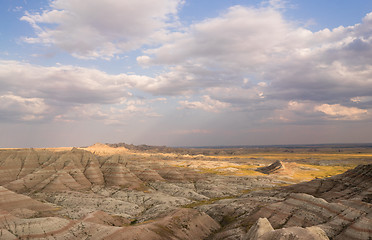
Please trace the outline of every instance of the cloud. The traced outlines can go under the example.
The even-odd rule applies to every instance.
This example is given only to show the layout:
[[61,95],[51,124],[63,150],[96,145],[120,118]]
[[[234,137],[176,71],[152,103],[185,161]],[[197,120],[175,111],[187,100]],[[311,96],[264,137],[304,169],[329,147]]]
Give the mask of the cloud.
[[371,103],[372,101],[372,96],[356,96],[358,97],[354,97],[350,99],[351,102],[358,103]]
[[236,67],[240,68],[242,65],[251,69],[253,64],[265,63],[270,55],[281,50],[275,46],[285,40],[291,28],[291,24],[287,23],[283,18],[280,13],[271,8],[248,8],[240,6],[234,6],[219,17],[205,20],[190,26],[185,33],[178,33],[174,34],[173,41],[165,44],[158,48],[149,50],[146,53],[156,56],[150,62],[154,64],[170,64],[181,63],[194,60],[205,65],[214,65],[226,67]]
[[320,104],[314,101],[303,101],[301,102],[292,100],[287,103],[287,105],[281,108],[274,111],[271,120],[284,122],[291,123],[319,123],[325,121],[343,120],[352,121],[357,121],[366,120],[371,117],[370,114],[370,109],[363,109],[355,107],[351,107],[343,106],[339,104],[328,104],[326,103]]
[[261,5],[265,6],[266,5],[267,5],[275,9],[284,9],[288,7],[288,1],[284,0],[266,0],[268,1],[263,1]]
[[216,99],[233,104],[247,104],[252,103],[250,104],[261,102],[265,97],[264,89],[266,86],[262,87],[263,84],[259,84],[256,86],[242,87],[238,86],[228,87],[215,87],[207,88],[206,91],[209,95]]
[[54,120],[57,121],[68,122],[72,122],[88,120],[97,120],[102,122],[106,125],[126,125],[132,118],[138,119],[138,122],[144,121],[147,118],[157,118],[162,116],[154,111],[147,101],[140,101],[143,103],[138,103],[134,104],[129,101],[122,104],[111,105],[107,107],[101,105],[93,104],[88,104],[75,106],[70,108],[65,112],[59,115],[55,116]]
[[321,104],[323,105],[316,106],[314,110],[322,112],[332,119],[341,120],[359,120],[364,119],[369,116],[368,115],[368,110],[356,108],[354,107],[346,107],[339,104],[332,104],[334,105],[326,104]]
[[104,120],[111,119],[115,116],[121,119],[120,115],[136,116],[159,116],[152,109],[150,105],[155,102],[165,102],[167,98],[154,98],[137,100],[137,97],[131,93],[133,87],[139,85],[145,81],[150,82],[151,78],[135,75],[129,75],[123,74],[113,75],[94,69],[71,66],[60,65],[52,67],[44,67],[16,61],[0,61],[0,111],[3,117],[1,119],[7,118],[8,120],[27,121],[44,120],[73,121],[79,119],[89,119]]
[[349,99],[360,95],[371,96],[371,92],[368,90],[372,88],[372,81],[370,81],[372,74],[372,65],[362,66],[351,66],[339,61],[334,61],[330,64],[322,64],[320,61],[316,62],[303,61],[295,63],[295,62],[280,66],[282,69],[265,74],[267,78],[271,79],[271,84],[267,91],[267,95],[273,98],[290,100],[291,99],[319,101],[322,102],[349,102]]
[[152,44],[156,43],[164,38],[168,28],[177,21],[176,15],[179,7],[183,2],[180,0],[156,0],[126,1],[109,0],[105,1],[97,0],[54,0],[50,1],[48,9],[40,12],[26,12],[21,20],[28,22],[35,29],[36,37],[28,37],[23,40],[29,43],[39,43],[47,45],[54,45],[80,58],[110,58],[119,53],[136,49],[145,44]]
[[18,12],[22,11],[23,7],[21,6],[17,6],[13,8],[12,11],[14,12]]
[[[182,109],[197,109],[210,112],[219,112],[227,108],[231,111],[242,111],[264,121],[281,119],[290,122],[331,121],[336,119],[365,120],[367,115],[355,113],[358,117],[344,116],[338,106],[345,107],[349,111],[355,108],[369,113],[369,99],[372,95],[372,65],[370,60],[372,56],[372,13],[366,15],[359,24],[328,29],[313,32],[300,25],[285,18],[282,9],[286,1],[269,1],[257,8],[240,6],[231,7],[217,17],[203,20],[184,27],[177,31],[170,32],[169,24],[176,20],[177,9],[182,1],[161,0],[158,7],[150,7],[159,3],[152,1],[141,10],[136,3],[115,2],[102,7],[102,13],[93,14],[103,2],[92,1],[92,7],[82,8],[86,1],[59,0],[51,2],[50,10],[33,14],[27,14],[22,18],[34,26],[38,36],[27,40],[58,46],[80,57],[111,57],[116,54],[143,46],[147,47],[136,60],[144,67],[162,69],[159,74],[152,77],[126,74],[111,75],[95,70],[68,66],[40,69],[28,66],[32,70],[27,79],[37,75],[32,72],[44,72],[33,81],[42,83],[38,89],[25,82],[34,93],[22,92],[16,82],[0,81],[0,85],[7,84],[4,89],[24,98],[42,98],[46,104],[72,105],[95,104],[99,105],[125,103],[130,97],[130,89],[146,92],[160,97],[189,95],[194,99],[198,96],[203,96],[198,100],[187,99],[178,102]],[[113,22],[99,22],[103,13],[118,17]],[[125,18],[131,18],[138,16],[133,24],[118,24]],[[127,16],[123,16],[129,5],[136,9]],[[72,40],[64,39],[65,33],[71,30]],[[76,36],[84,36],[84,40],[74,39]],[[21,79],[20,74],[14,70],[14,75]],[[137,10],[147,12],[143,15],[138,14]],[[22,69],[27,68],[26,64],[22,64]],[[330,108],[336,113],[332,116]],[[120,116],[118,111],[112,115]],[[81,33],[76,33],[77,29],[81,29]],[[150,45],[155,41],[158,45]],[[76,79],[75,83],[68,79]]]
[[281,103],[283,105],[278,105],[276,109],[271,113],[272,115],[268,119],[269,121],[291,123],[297,123],[295,122],[304,123],[312,123],[319,122],[321,114],[313,109],[317,103],[309,101],[301,101],[301,102],[294,100],[290,100],[290,101]]
[[179,101],[179,104],[183,107],[181,108],[192,109],[198,109],[203,110],[209,112],[215,112],[215,113],[219,112],[224,109],[228,108],[230,105],[229,103],[223,102],[213,99],[209,96],[207,95],[203,95],[201,101],[193,101],[193,102],[185,100],[186,101]]
[[44,67],[16,61],[0,61],[0,94],[6,92],[10,91],[19,96],[29,98],[36,97],[45,99],[46,103],[51,104],[58,101],[61,104],[75,104],[94,103],[105,104],[116,103],[129,96],[128,89],[136,80],[137,77],[123,74],[115,75],[110,75],[104,72],[94,69],[71,66],[66,66]]
[[[145,55],[138,58],[139,63],[148,66],[156,65],[167,66],[168,71],[155,77],[156,81],[145,90],[153,93],[170,95],[179,94],[205,94],[218,101],[229,104],[230,109],[251,111],[272,110],[276,116],[278,112],[291,114],[290,120],[306,121],[307,117],[313,120],[321,116],[321,112],[313,110],[315,106],[325,104],[352,107],[358,103],[349,100],[362,95],[364,100],[372,96],[372,65],[370,59],[372,59],[372,13],[367,14],[360,23],[352,26],[343,26],[333,29],[325,29],[313,32],[293,22],[286,20],[279,8],[284,1],[272,1],[258,8],[239,6],[233,6],[219,16],[192,24],[181,32],[173,33],[166,43],[159,47],[146,50]],[[309,104],[311,111],[290,109],[286,104],[291,101]],[[203,109],[204,101],[180,101],[184,107]],[[369,104],[359,102],[359,109],[367,109]],[[329,117],[322,120],[331,120]]]
[[18,96],[13,95],[12,92],[4,95],[0,96],[0,120],[11,121],[31,121],[40,120],[44,118],[44,114],[48,113],[48,107],[45,103],[43,99],[37,98],[25,98]]

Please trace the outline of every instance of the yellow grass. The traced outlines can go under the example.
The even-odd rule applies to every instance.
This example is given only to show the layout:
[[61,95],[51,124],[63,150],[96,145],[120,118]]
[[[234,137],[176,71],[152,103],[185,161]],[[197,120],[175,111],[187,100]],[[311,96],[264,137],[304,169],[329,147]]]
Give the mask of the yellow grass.
[[[355,164],[323,166],[319,165],[310,164],[294,163],[295,162],[287,163],[283,163],[285,167],[283,170],[273,173],[269,175],[264,174],[254,170],[261,166],[257,165],[247,164],[233,164],[229,165],[227,160],[226,162],[221,162],[221,165],[216,164],[216,167],[207,167],[203,166],[197,167],[193,167],[203,174],[215,174],[219,175],[242,176],[270,176],[274,178],[281,179],[293,182],[308,181],[317,178],[324,178],[333,176],[344,172],[357,166]],[[172,165],[178,167],[187,167],[183,164],[181,165]]]
[[348,170],[353,168],[357,166],[353,165],[339,166],[324,166],[314,165],[302,164],[298,164],[299,166],[311,168],[317,170],[303,170],[300,168],[292,173],[290,176],[295,182],[306,181],[311,180],[317,178],[324,178],[329,177],[343,173]]
[[243,155],[239,155],[213,156],[213,158],[222,159],[254,159],[265,160],[263,159],[272,160],[301,160],[305,159],[324,160],[333,160],[356,159],[372,159],[372,153],[318,153],[308,152],[306,153],[258,153]]

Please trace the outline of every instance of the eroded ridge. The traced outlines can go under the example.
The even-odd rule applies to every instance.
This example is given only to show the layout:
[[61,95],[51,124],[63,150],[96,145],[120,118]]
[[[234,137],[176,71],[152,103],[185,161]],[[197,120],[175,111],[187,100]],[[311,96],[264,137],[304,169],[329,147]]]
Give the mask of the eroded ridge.
[[[310,239],[372,239],[371,202],[372,164],[361,165],[340,175],[287,186],[290,183],[283,180],[286,173],[296,174],[297,169],[316,172],[316,168],[278,161],[258,169],[265,174],[246,176],[235,174],[237,170],[250,173],[254,163],[262,165],[254,158],[250,164],[242,161],[196,156],[131,152],[130,150],[117,148],[113,149],[106,145],[99,144],[85,149],[66,149],[59,151],[40,149],[0,150],[0,239],[180,239]],[[225,171],[207,171],[205,166],[215,166]]]
[[[221,221],[229,215],[233,220],[222,230],[214,235],[212,239],[275,239],[280,236],[284,239],[291,239],[289,236],[298,236],[294,239],[325,239],[321,238],[308,236],[308,230],[316,230],[316,234],[325,235],[330,239],[363,239],[367,240],[372,238],[372,205],[370,199],[372,184],[372,164],[359,166],[342,174],[324,179],[319,179],[289,186],[270,191],[256,191],[227,202],[221,200],[203,209],[208,213]],[[266,227],[265,234],[260,234]],[[247,208],[246,204],[252,206]],[[283,238],[282,234],[287,236]]]

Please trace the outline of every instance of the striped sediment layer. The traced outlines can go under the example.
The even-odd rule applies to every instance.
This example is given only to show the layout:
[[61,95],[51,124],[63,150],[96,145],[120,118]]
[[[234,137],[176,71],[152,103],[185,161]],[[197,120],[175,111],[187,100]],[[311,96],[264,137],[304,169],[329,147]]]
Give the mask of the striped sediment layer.
[[114,216],[107,213],[103,211],[96,211],[91,213],[90,213],[84,217],[82,221],[85,222],[95,223],[98,224],[111,226],[115,226],[120,227],[124,225],[128,225],[132,222],[128,219],[124,218],[120,216]]
[[[29,149],[0,151],[0,239],[80,239],[88,237],[92,239],[203,239],[220,227],[215,220],[227,225],[222,228],[226,237],[247,236],[248,227],[261,218],[267,219],[272,229],[265,233],[266,239],[274,239],[279,236],[295,234],[306,236],[326,234],[330,239],[372,239],[372,233],[372,194],[372,165],[363,165],[338,176],[324,179],[319,179],[273,190],[252,192],[237,198],[209,201],[214,197],[225,197],[235,188],[234,193],[247,189],[247,186],[266,186],[263,181],[272,181],[271,177],[249,178],[213,176],[207,179],[195,170],[182,167],[170,166],[166,161],[159,159],[147,159],[141,155],[122,154],[98,156],[90,152],[79,149],[56,152]],[[285,174],[290,167],[283,168],[281,161],[262,169],[266,173],[276,173]],[[211,216],[189,208],[179,209],[180,206],[192,203],[200,200],[200,210],[204,209]],[[146,223],[131,225],[129,221],[135,218],[139,221],[151,220]],[[26,195],[58,205],[60,209],[55,211],[54,205],[35,200]],[[256,236],[263,219],[250,233]],[[229,226],[241,229],[234,235]]]
[[21,194],[18,194],[5,188],[5,187],[0,186],[0,210],[5,210],[10,211],[16,209],[27,209],[35,211],[49,211],[54,209],[55,207],[51,206],[51,205],[40,202],[29,197]]
[[146,224],[142,224],[135,226],[124,227],[108,234],[105,233],[97,234],[94,239],[102,239],[102,238],[115,240],[128,239],[134,239],[143,240],[152,239],[156,240],[171,239],[188,239],[192,240],[199,239],[204,239],[214,231],[221,227],[218,223],[205,213],[201,213],[193,209],[180,209],[171,213],[165,217]]
[[149,223],[132,226],[119,227],[110,225],[114,220],[109,218],[106,214],[97,212],[89,215],[85,218],[81,220],[70,220],[61,218],[53,217],[29,219],[22,219],[14,217],[5,212],[0,212],[0,238],[5,239],[79,239],[90,237],[89,239],[160,239],[203,239],[219,228],[219,224],[206,214],[192,209],[180,209],[163,218],[156,219]]
[[[314,229],[316,234],[323,235],[322,231],[330,239],[342,240],[346,239],[355,240],[372,240],[372,205],[371,201],[372,179],[372,164],[361,165],[342,174],[324,179],[316,179],[312,181],[266,191],[254,191],[236,199],[216,201],[213,205],[198,208],[207,212],[222,223],[228,219],[233,219],[221,231],[213,235],[213,239],[224,239],[230,237],[236,239],[258,239],[262,240],[273,239],[290,239],[280,235],[285,234],[288,238],[291,234],[299,237],[293,239],[319,239],[315,236],[307,237]],[[258,237],[258,225],[265,225],[265,221],[270,225],[265,236]],[[252,231],[247,231],[252,225]]]
[[307,227],[316,226],[320,228],[326,233],[329,238],[336,239],[364,239],[369,240],[372,236],[372,206],[370,206],[368,211],[356,209],[341,203],[330,203],[323,199],[314,197],[310,195],[301,193],[291,193],[284,201],[271,204],[263,207],[253,215],[249,217],[250,221],[259,219],[260,218],[267,218],[274,228],[301,227]]
[[259,218],[256,222],[250,229],[243,239],[246,240],[274,240],[278,239],[285,240],[295,239],[302,240],[300,239],[307,240],[329,240],[326,234],[321,228],[317,227],[309,227],[305,228],[297,227],[293,227],[285,228],[274,230],[269,221],[265,218]]
[[121,186],[126,187],[130,189],[135,189],[140,188],[140,187],[143,183],[140,179],[122,164],[115,162],[107,161],[101,168],[103,173],[106,185],[111,186]]
[[286,191],[307,193],[315,196],[323,198],[329,201],[340,200],[348,200],[359,201],[368,203],[372,203],[372,163],[367,165],[360,165],[353,169],[349,170],[342,174],[327,178],[323,179],[316,179],[309,182],[301,183],[287,187]]
[[11,190],[15,191],[19,193],[41,191],[79,190],[85,189],[89,189],[92,184],[104,184],[103,174],[102,174],[98,160],[92,153],[76,149],[65,152],[51,152],[43,150],[36,151],[32,149],[26,150],[9,150],[0,152],[0,184]]
[[20,193],[31,193],[57,191],[78,191],[90,189],[93,185],[116,186],[129,189],[145,190],[146,182],[163,181],[190,181],[200,179],[201,174],[192,169],[173,167],[166,164],[146,159],[132,159],[126,155],[119,155],[97,156],[90,152],[83,150],[74,148],[69,151],[53,152],[45,150],[24,149],[0,151],[0,184],[13,191]]

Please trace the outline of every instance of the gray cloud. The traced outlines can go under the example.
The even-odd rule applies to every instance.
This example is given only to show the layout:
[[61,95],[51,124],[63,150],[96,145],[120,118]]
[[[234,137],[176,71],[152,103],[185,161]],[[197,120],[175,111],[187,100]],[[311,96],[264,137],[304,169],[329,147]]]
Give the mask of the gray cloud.
[[[236,6],[230,8],[219,17],[208,19],[192,25],[182,33],[174,33],[170,41],[159,47],[145,51],[147,55],[137,58],[139,63],[148,66],[165,64],[172,67],[168,73],[158,76],[156,85],[146,90],[154,93],[171,94],[183,92],[190,93],[208,93],[213,99],[230,104],[235,109],[254,111],[261,109],[276,109],[282,113],[296,110],[287,107],[291,101],[308,102],[312,105],[310,112],[294,119],[303,121],[308,117],[312,119],[326,115],[322,120],[365,120],[366,117],[346,117],[330,118],[330,111],[317,111],[315,106],[350,110],[350,112],[371,112],[371,107],[366,104],[357,104],[349,100],[359,96],[372,96],[372,66],[370,61],[372,52],[372,13],[368,14],[360,24],[312,32],[284,19],[281,12],[272,7],[250,8]],[[272,111],[272,119],[277,118],[278,112]],[[249,84],[245,83],[245,79],[249,79]]]
[[[181,1],[164,0],[154,9],[141,9],[134,3],[133,8],[147,13],[140,15],[133,26],[122,26],[120,12],[127,11],[127,5],[112,5],[103,9],[103,13],[111,13],[118,18],[113,22],[109,20],[98,23],[92,12],[97,7],[85,9],[81,3],[73,3],[69,0],[52,1],[52,10],[37,14],[28,14],[22,19],[31,23],[39,33],[37,37],[28,41],[42,41],[60,45],[72,53],[87,57],[107,56],[140,46],[156,33],[161,46],[145,50],[144,55],[137,58],[138,63],[147,66],[159,65],[164,66],[164,72],[154,77],[121,74],[111,75],[95,70],[67,66],[42,69],[45,73],[40,76],[28,73],[27,79],[33,78],[33,82],[40,82],[40,88],[29,87],[34,93],[24,92],[14,83],[3,81],[4,89],[24,98],[41,98],[47,104],[53,105],[116,104],[131,96],[128,89],[134,89],[157,95],[179,96],[184,94],[202,96],[200,100],[178,100],[181,109],[187,108],[215,112],[228,107],[233,111],[259,112],[260,121],[280,120],[280,116],[287,115],[290,122],[320,119],[327,120],[364,120],[369,118],[370,104],[349,100],[359,97],[367,98],[372,96],[372,66],[369,60],[372,56],[372,13],[368,14],[361,23],[353,26],[341,26],[332,30],[326,29],[317,32],[313,32],[285,19],[278,6],[283,1],[269,1],[268,5],[257,8],[238,6],[231,7],[219,16],[196,23],[184,28],[182,32],[165,33],[170,14],[174,18]],[[80,24],[83,32],[75,35],[85,37],[92,33],[92,40],[79,45],[79,41],[68,41],[60,37],[56,31],[67,31],[73,24]],[[42,24],[57,23],[61,27],[50,30],[43,29]],[[75,12],[82,16],[83,21],[78,21],[70,14]],[[364,117],[350,117],[346,114],[335,114],[351,112]],[[77,42],[73,47],[63,46],[66,42]],[[40,71],[35,67],[28,67],[30,72]],[[304,108],[295,108],[293,103],[297,103]],[[99,117],[108,117],[107,111]],[[119,116],[119,110],[111,116]],[[129,46],[134,40],[136,46]]]
[[37,98],[24,98],[10,94],[0,96],[0,121],[7,121],[11,122],[16,121],[38,121],[43,120],[44,116],[49,110],[43,99]]
[[44,67],[16,61],[0,61],[0,114],[3,120],[12,121],[42,121],[46,120],[73,121],[77,119],[87,118],[104,120],[106,123],[119,122],[131,116],[138,115],[154,117],[159,116],[150,107],[151,103],[159,100],[155,99],[143,99],[139,102],[136,97],[131,93],[131,89],[144,81],[150,81],[151,78],[141,76],[121,74],[117,75],[111,75],[104,72],[93,69],[69,66]]
[[115,103],[128,96],[128,89],[130,85],[130,76],[124,74],[120,75],[110,75],[98,70],[71,66],[44,67],[15,61],[0,61],[0,83],[2,86],[0,93],[12,92],[18,96],[30,98],[35,97],[45,98],[48,103],[54,101],[69,104],[99,103],[104,104]]

